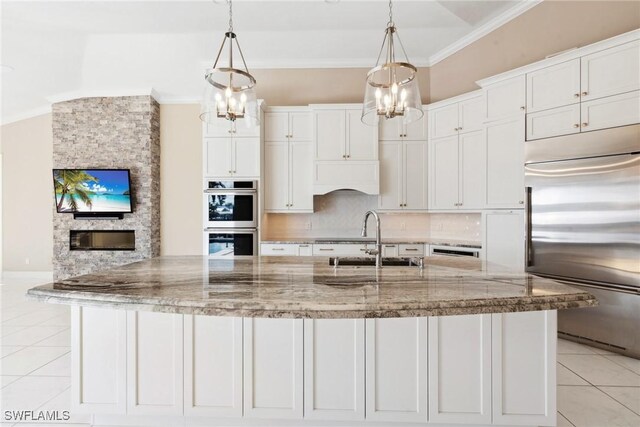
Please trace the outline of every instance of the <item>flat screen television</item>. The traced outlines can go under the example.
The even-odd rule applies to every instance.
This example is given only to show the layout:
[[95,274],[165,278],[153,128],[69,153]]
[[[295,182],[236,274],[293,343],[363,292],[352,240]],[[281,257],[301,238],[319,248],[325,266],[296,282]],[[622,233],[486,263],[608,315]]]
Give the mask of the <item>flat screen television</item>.
[[94,214],[109,213],[132,213],[130,174],[129,169],[53,169],[53,176],[56,210],[60,213],[90,213]]

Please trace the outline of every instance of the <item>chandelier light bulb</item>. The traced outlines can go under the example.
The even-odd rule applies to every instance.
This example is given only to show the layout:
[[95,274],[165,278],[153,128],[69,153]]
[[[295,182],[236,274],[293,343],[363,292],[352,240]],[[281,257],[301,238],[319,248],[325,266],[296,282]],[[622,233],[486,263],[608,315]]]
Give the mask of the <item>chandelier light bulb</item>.
[[396,95],[398,91],[398,87],[397,83],[394,82],[391,87],[391,91],[393,95]]

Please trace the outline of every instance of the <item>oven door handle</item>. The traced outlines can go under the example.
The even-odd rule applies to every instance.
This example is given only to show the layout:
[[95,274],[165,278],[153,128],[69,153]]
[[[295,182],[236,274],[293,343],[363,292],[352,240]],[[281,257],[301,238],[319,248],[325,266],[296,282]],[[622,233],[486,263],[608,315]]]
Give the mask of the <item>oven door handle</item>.
[[207,189],[203,191],[206,194],[210,194],[231,195],[254,195],[258,193],[255,189]]

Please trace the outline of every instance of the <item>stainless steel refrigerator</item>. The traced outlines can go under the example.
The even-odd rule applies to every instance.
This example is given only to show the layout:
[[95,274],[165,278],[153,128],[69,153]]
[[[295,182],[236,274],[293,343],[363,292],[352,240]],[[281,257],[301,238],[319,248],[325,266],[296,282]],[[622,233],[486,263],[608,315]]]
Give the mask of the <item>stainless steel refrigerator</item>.
[[527,231],[526,270],[531,273],[561,280],[588,291],[597,297],[600,306],[591,308],[560,310],[558,314],[558,328],[561,336],[635,357],[640,359],[640,125],[634,125],[525,142],[526,227]]

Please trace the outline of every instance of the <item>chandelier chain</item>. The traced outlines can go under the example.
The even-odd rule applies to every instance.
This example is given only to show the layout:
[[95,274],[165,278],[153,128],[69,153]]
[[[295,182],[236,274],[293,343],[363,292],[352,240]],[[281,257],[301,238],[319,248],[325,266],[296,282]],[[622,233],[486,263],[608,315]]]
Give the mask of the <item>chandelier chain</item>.
[[232,13],[233,15],[232,8],[232,2],[231,0],[227,0],[227,1],[229,8],[229,32],[233,32],[233,26]]
[[389,0],[389,17],[388,26],[392,26],[393,24],[392,6],[392,0]]

